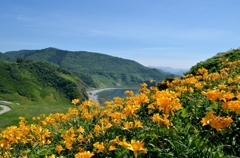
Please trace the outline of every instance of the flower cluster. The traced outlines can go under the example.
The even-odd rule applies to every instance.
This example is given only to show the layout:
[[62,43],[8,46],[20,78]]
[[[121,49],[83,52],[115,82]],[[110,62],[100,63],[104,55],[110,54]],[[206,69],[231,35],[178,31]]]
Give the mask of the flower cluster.
[[213,114],[213,111],[209,111],[211,112],[208,112],[204,118],[203,117],[201,121],[203,125],[203,126],[208,125],[209,125],[214,128],[218,131],[219,131],[227,127],[228,125],[229,127],[229,124],[233,122],[232,118],[231,117],[227,117],[225,118],[218,116],[217,118],[217,116]]

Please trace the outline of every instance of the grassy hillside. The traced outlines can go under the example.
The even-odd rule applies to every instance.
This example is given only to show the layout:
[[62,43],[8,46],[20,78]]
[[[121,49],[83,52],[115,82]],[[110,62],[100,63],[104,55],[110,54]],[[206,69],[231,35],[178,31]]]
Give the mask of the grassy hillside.
[[0,61],[0,79],[1,77],[0,86],[0,100],[28,100],[42,102],[63,102],[69,101],[74,98],[79,98],[83,100],[87,99],[87,94],[82,82],[79,78],[68,71],[56,66],[47,63],[39,62],[32,62],[28,60],[18,60],[18,63],[14,62],[6,62]]
[[222,60],[218,60],[221,59],[219,58],[226,59],[231,62],[235,61],[240,59],[240,49],[231,49],[230,51],[218,53],[218,54],[204,61],[200,62],[195,65],[191,67],[190,71],[185,74],[196,74],[198,69],[201,68],[209,69],[208,70],[208,72],[212,73],[215,72],[219,72],[221,70],[224,65],[221,64]]
[[145,67],[138,63],[134,61],[111,56],[98,53],[94,53],[82,51],[78,51],[74,52],[52,48],[48,48],[40,50],[26,50],[7,52],[0,58],[10,61],[15,61],[19,58],[23,58],[32,60],[37,61],[42,61],[47,62],[58,65],[69,70],[75,74],[82,79],[86,86],[91,87],[120,87],[139,86],[139,84],[147,80],[154,79],[157,81],[160,81],[168,77],[173,77],[173,75],[160,72],[158,70]]
[[12,110],[4,114],[0,115],[0,130],[5,127],[12,125],[16,125],[18,122],[18,117],[23,116],[30,121],[33,116],[37,116],[41,114],[47,114],[59,112],[66,112],[71,107],[70,102],[73,98],[78,98],[82,100],[82,101],[87,99],[87,94],[83,82],[79,78],[68,71],[57,66],[48,63],[38,62],[32,62],[28,60],[18,59],[18,62],[8,62],[0,61],[0,100],[6,100],[14,102],[12,104],[7,104]]
[[[164,90],[160,90],[156,87],[147,88],[147,84],[142,83],[138,94],[135,94],[131,91],[125,91],[126,98],[115,97],[112,101],[105,102],[104,108],[94,101],[86,101],[79,103],[75,100],[75,108],[70,108],[67,113],[58,113],[33,117],[31,124],[27,119],[21,117],[18,126],[11,126],[7,128],[0,133],[0,153],[5,157],[74,157],[78,158],[83,157],[103,158],[107,157],[126,158],[151,158],[160,157],[173,158],[177,157],[196,158],[237,158],[240,154],[240,96],[239,82],[240,80],[240,60],[232,62],[227,62],[227,58],[220,59],[220,65],[212,65],[216,67],[223,67],[219,72],[210,73],[208,69],[201,68],[197,70],[196,75],[191,74],[183,76],[180,78],[175,78],[170,82],[165,81],[168,88]],[[229,61],[233,56],[238,54],[229,54]]]

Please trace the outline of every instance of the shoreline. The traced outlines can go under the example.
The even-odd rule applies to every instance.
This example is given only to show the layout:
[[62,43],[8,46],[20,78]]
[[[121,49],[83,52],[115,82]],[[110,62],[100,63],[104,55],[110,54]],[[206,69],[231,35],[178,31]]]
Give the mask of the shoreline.
[[[0,110],[0,115],[5,113],[11,111],[11,108],[5,105],[0,105],[0,107],[1,107],[4,109]],[[12,104],[12,102],[6,101],[4,101],[0,100],[0,104],[3,103],[8,104]]]
[[138,89],[140,88],[136,88],[132,87],[134,88],[109,88],[98,89],[91,91],[87,92],[89,99],[90,100],[92,100],[99,103],[99,101],[97,93],[104,91],[112,90],[117,89],[124,89],[128,90],[129,89],[129,90],[134,89]]
[[104,91],[116,89],[125,89],[123,88],[102,88],[104,89],[99,89],[87,92],[89,99],[90,100],[92,100],[96,102],[99,102],[97,93]]
[[0,115],[5,113],[11,111],[11,108],[7,107],[9,106],[4,105],[0,105],[0,107],[4,108],[1,110],[0,111]]

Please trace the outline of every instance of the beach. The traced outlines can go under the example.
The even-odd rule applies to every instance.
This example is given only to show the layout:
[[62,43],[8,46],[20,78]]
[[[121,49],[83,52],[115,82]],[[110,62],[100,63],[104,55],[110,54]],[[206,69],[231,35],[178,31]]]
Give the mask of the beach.
[[[3,109],[0,111],[0,115],[7,112],[11,110],[8,106],[2,105],[0,105]],[[11,104],[12,104],[12,102],[6,101],[4,101],[0,100],[0,103]]]
[[118,88],[106,88],[102,89],[99,89],[88,92],[87,93],[90,101],[91,100],[92,100],[96,102],[99,102],[97,93],[108,90],[116,89],[120,89]]

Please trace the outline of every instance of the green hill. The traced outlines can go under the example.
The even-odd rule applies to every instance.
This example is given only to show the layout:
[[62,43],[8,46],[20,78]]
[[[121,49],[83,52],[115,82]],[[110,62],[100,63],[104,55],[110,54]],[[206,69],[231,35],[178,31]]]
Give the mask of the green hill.
[[9,61],[15,61],[19,58],[29,59],[30,60],[47,62],[58,65],[70,71],[79,77],[85,84],[85,86],[97,88],[102,87],[130,87],[139,86],[139,83],[152,79],[159,81],[168,78],[174,77],[174,75],[164,73],[160,72],[156,69],[148,68],[134,61],[111,56],[103,54],[83,51],[70,51],[62,50],[54,48],[47,48],[40,50],[24,50],[7,52],[3,54],[0,58]]
[[[229,60],[237,60],[239,51],[234,49],[232,52],[220,53],[204,62],[203,66],[209,66],[208,64],[222,58],[222,65],[211,65],[212,71],[219,71],[219,73],[203,73],[207,71],[200,72],[204,69],[199,69],[199,74],[195,75],[187,75],[181,78],[174,78],[171,83],[167,82],[166,86],[171,85],[164,90],[159,90],[155,88],[148,89],[146,84],[141,84],[140,93],[134,95],[132,91],[125,91],[126,97],[122,98],[118,97],[105,103],[106,106],[99,106],[99,104],[93,101],[87,101],[76,105],[76,108],[69,108],[68,112],[64,113],[52,113],[48,115],[36,115],[33,117],[27,118],[19,117],[20,121],[13,126],[9,126],[0,132],[0,152],[3,157],[75,157],[91,157],[95,158],[110,157],[133,157],[146,158],[165,157],[170,158],[174,157],[205,158],[237,158],[240,154],[240,110],[239,84],[240,72],[240,60],[232,62],[227,62],[227,56]],[[10,112],[6,113],[4,122],[1,114],[0,117],[0,127],[4,123],[9,120],[9,114],[15,117],[15,109]],[[25,106],[28,110],[24,113],[29,113],[29,106]],[[18,62],[23,61],[18,58]],[[222,66],[222,70],[217,69]],[[19,108],[19,104],[14,107]]]
[[0,86],[0,100],[23,100],[21,101],[27,100],[41,102],[49,102],[54,103],[63,102],[69,102],[71,99],[78,98],[85,100],[87,99],[86,91],[82,81],[78,77],[74,75],[70,72],[57,66],[52,65],[48,63],[38,62],[32,62],[28,60],[19,59],[17,63],[15,62],[10,62],[0,61],[0,79],[1,77]]
[[4,58],[4,54],[0,52],[0,60],[3,60]]
[[229,59],[227,60],[232,62],[235,61],[240,60],[240,50],[239,48],[237,49],[232,49],[226,52],[221,52],[214,56],[204,61],[202,61],[191,67],[190,71],[185,74],[193,74],[195,75],[198,69],[199,68],[203,68],[207,69],[209,73],[218,72],[222,69],[222,65],[220,60],[219,60],[220,58],[225,59]]

